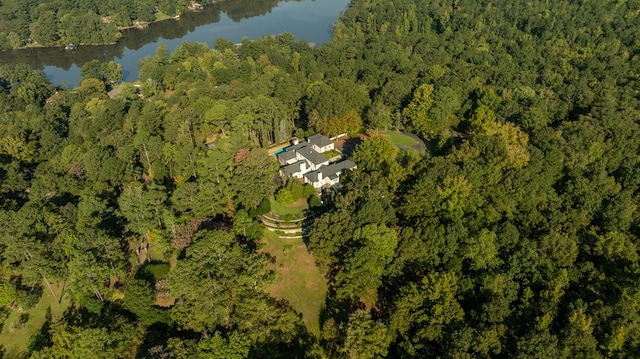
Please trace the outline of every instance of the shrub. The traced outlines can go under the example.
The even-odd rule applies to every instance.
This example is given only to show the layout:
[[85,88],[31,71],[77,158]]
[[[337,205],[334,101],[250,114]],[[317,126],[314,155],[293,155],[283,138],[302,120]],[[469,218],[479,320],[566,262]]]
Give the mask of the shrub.
[[284,188],[281,188],[276,195],[276,201],[281,204],[284,205],[289,205],[294,202],[294,199],[292,194],[288,189]]
[[303,187],[303,195],[302,193],[303,198],[307,198],[308,199],[312,196],[317,196],[316,194],[316,190],[312,185],[308,184],[304,184]]
[[170,269],[170,264],[168,263],[157,263],[153,264],[148,264],[147,269],[156,281],[162,279],[166,278],[169,273]]
[[10,283],[0,283],[0,307],[4,307],[13,302],[17,300],[17,292],[14,284]]
[[264,198],[263,200],[258,207],[250,212],[250,215],[253,219],[253,217],[257,217],[264,214],[268,213],[271,211],[271,207],[270,202],[268,198]]
[[318,196],[314,195],[310,196],[309,201],[309,208],[312,209],[317,209],[321,207],[322,207],[322,203]]
[[39,302],[42,295],[42,287],[37,287],[30,290],[18,290],[17,292],[16,301],[22,306],[24,310],[28,310],[32,308]]
[[291,192],[292,197],[293,201],[295,201],[301,198],[304,198],[304,186],[299,180],[291,178],[288,182],[285,188]]

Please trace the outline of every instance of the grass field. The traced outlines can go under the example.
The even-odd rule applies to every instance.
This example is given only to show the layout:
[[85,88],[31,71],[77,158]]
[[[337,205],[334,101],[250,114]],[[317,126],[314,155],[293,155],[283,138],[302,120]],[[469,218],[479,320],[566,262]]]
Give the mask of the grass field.
[[279,238],[277,234],[265,230],[263,240],[265,244],[263,251],[275,257],[275,263],[270,265],[276,271],[277,279],[265,290],[272,296],[279,299],[286,299],[297,313],[300,313],[309,332],[317,336],[320,336],[319,315],[326,296],[327,286],[324,276],[315,264],[313,256],[308,251],[301,239],[291,239]]
[[283,216],[288,214],[296,217],[298,216],[302,216],[303,213],[308,207],[307,201],[303,199],[296,202],[289,206],[284,206],[279,203],[273,199],[270,200],[271,209],[271,213],[275,214],[279,216]]
[[[28,340],[41,329],[46,320],[47,311],[50,307],[52,317],[58,317],[62,315],[70,303],[68,297],[62,294],[62,300],[60,304],[57,303],[53,296],[44,283],[43,284],[44,288],[42,297],[36,305],[28,311],[29,318],[24,325],[14,325],[22,313],[17,309],[13,310],[5,321],[0,334],[0,344],[6,348],[8,353],[16,354],[26,352]],[[62,292],[62,283],[56,284],[52,283],[52,289],[59,298]]]
[[388,131],[390,132],[381,132],[384,136],[388,137],[393,144],[397,146],[413,146],[417,144],[418,142],[413,138],[402,133],[398,132],[394,132]]

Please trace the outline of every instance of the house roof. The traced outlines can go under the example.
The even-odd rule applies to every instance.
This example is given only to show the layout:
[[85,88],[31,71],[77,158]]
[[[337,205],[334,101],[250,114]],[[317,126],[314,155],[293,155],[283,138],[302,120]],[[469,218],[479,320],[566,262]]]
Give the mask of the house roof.
[[313,164],[317,166],[328,161],[326,158],[315,150],[310,147],[305,147],[295,150],[300,154],[306,159]]
[[292,152],[308,146],[310,144],[304,141],[294,145],[290,146],[286,148],[285,147],[285,151],[290,152]]
[[301,172],[304,161],[298,161],[298,162],[288,165],[282,167],[281,170],[285,172],[286,174],[291,175]]
[[356,164],[350,160],[347,160],[336,163],[320,168],[318,171],[322,173],[322,177],[329,177],[332,175],[340,174],[343,170],[356,168]]
[[313,183],[317,181],[317,175],[318,171],[313,171],[315,172],[309,172],[303,175],[309,182]]
[[310,144],[315,145],[319,147],[323,147],[331,145],[333,142],[328,138],[327,137],[320,134],[315,134],[313,135],[308,137],[307,140]]
[[349,160],[345,160],[337,163],[322,167],[316,171],[305,174],[304,177],[313,182],[317,181],[317,174],[320,173],[323,179],[328,178],[334,180],[338,177],[343,170],[349,169],[353,169],[357,167],[355,163]]
[[285,151],[278,154],[277,155],[278,160],[285,163],[295,158],[296,156],[295,151]]

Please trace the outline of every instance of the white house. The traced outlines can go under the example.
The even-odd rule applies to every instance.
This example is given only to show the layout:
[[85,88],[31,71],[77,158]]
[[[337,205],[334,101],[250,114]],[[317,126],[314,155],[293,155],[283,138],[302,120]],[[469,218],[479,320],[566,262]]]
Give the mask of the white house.
[[319,153],[323,153],[334,149],[334,142],[328,138],[320,134],[315,134],[307,138],[307,142]]
[[338,184],[340,176],[344,170],[352,170],[358,167],[353,161],[345,160],[340,162],[323,167],[318,170],[304,174],[304,181],[311,184],[314,188],[318,189],[324,186],[332,186]]
[[305,182],[311,184],[318,189],[324,186],[331,186],[338,183],[339,177],[343,170],[357,168],[354,162],[348,160],[329,165],[329,160],[321,154],[335,149],[333,141],[323,135],[315,134],[307,138],[307,141],[300,142],[286,148],[280,153],[276,155],[281,165],[280,172],[284,177],[289,176],[301,179]]

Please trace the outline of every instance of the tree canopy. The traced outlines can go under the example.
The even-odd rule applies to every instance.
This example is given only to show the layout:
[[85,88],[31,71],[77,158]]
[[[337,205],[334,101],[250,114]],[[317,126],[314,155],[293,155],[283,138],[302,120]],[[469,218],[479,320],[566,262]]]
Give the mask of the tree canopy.
[[[332,42],[315,48],[286,34],[233,44],[220,38],[216,50],[199,43],[184,43],[170,55],[161,44],[155,56],[140,61],[140,88],[120,83],[120,95],[109,97],[106,89],[119,81],[115,64],[90,63],[82,70],[85,78],[77,89],[55,89],[41,72],[24,65],[0,67],[0,314],[7,316],[33,307],[52,283],[65,284],[65,298],[72,302],[64,315],[50,316],[24,352],[32,357],[85,357],[100,344],[103,357],[305,357],[366,358],[485,357],[512,358],[639,357],[640,292],[637,286],[640,170],[639,56],[637,52],[638,4],[634,2],[458,1],[454,4],[442,2],[355,0],[334,26]],[[318,132],[328,135],[350,132],[345,151],[359,168],[340,177],[340,187],[324,193],[321,208],[304,221],[302,234],[306,248],[324,274],[328,290],[319,321],[320,333],[312,335],[289,303],[271,297],[264,288],[274,279],[273,259],[265,254],[257,216],[268,211],[270,198],[289,203],[303,189],[280,175],[269,146]],[[66,7],[5,2],[0,7],[0,38],[18,39],[29,31],[53,42],[47,23],[69,21]],[[427,143],[424,153],[397,147],[375,129],[412,131]],[[105,24],[97,14],[110,12],[95,3],[79,14],[93,36],[105,36],[94,30]],[[28,8],[37,13],[38,25],[13,16]],[[151,16],[145,4],[135,2],[136,17]],[[77,29],[69,23],[64,36],[72,37]]]

